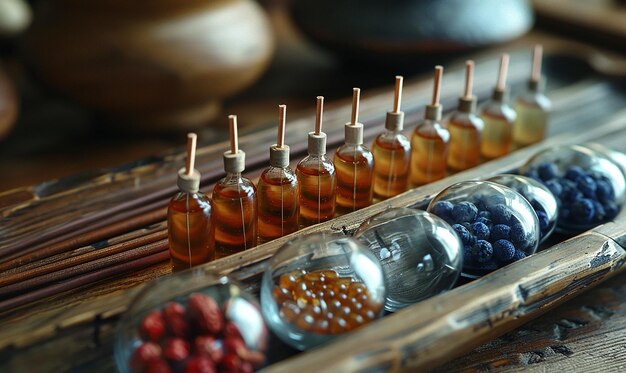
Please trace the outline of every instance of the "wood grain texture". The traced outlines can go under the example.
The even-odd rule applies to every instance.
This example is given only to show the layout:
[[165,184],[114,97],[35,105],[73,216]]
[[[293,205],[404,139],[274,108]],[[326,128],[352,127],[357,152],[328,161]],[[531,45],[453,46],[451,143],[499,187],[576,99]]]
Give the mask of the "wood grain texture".
[[592,291],[585,293],[551,312],[517,329],[483,345],[464,356],[439,367],[433,372],[522,372],[571,371],[589,372],[593,371],[614,372],[622,372],[626,370],[626,308],[626,275],[622,274],[608,281]]

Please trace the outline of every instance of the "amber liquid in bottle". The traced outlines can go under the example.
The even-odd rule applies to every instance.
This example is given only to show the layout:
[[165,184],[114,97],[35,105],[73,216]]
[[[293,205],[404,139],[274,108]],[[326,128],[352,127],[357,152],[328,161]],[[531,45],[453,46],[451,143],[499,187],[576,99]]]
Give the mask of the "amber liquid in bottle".
[[448,129],[450,133],[450,140],[448,158],[448,165],[451,170],[456,171],[462,171],[478,165],[480,161],[481,134],[484,125],[483,121],[474,114],[456,112],[448,119]]
[[298,182],[299,194],[299,226],[305,227],[332,219],[335,213],[336,204],[335,199],[336,177],[335,169],[333,165],[324,155],[320,156],[315,156],[309,155],[299,162],[296,172]]
[[481,154],[484,159],[493,159],[509,154],[512,148],[513,136],[513,126],[516,116],[515,111],[505,103],[493,100],[486,103],[481,110],[481,117],[484,122],[484,126],[481,145]]
[[371,205],[373,197],[373,178],[374,158],[371,152],[367,148],[362,145],[351,145],[345,144],[336,151],[334,157],[334,163],[336,170],[337,178],[336,202],[338,211],[344,213],[355,211],[361,208]]
[[517,114],[517,118],[513,127],[513,137],[514,143],[518,146],[527,146],[541,141],[546,137],[548,117],[551,106],[550,100],[540,92],[532,92],[532,91],[518,99],[515,105],[515,110]]
[[450,133],[438,123],[432,120],[426,119],[414,130],[411,140],[411,182],[416,186],[423,185],[446,177],[447,157],[450,139]]
[[258,189],[259,209],[258,218],[259,242],[266,242],[294,232],[298,230],[298,216],[299,212],[298,205],[297,182],[296,175],[288,168],[270,167],[263,172],[258,183]]
[[405,136],[398,132],[390,131],[386,131],[376,138],[372,147],[372,150],[375,161],[374,168],[374,193],[378,198],[385,199],[399,194],[407,190],[408,186],[408,182],[410,159],[410,142]]
[[215,247],[216,257],[220,258],[237,253],[256,246],[257,242],[257,214],[258,210],[256,188],[251,181],[237,173],[231,173],[216,184],[213,193],[213,218],[215,222]]
[[209,261],[214,258],[215,243],[214,238],[214,225],[211,220],[211,203],[207,196],[201,193],[191,193],[179,192],[169,202],[167,218],[168,222],[168,234],[170,258],[173,271],[180,271]]

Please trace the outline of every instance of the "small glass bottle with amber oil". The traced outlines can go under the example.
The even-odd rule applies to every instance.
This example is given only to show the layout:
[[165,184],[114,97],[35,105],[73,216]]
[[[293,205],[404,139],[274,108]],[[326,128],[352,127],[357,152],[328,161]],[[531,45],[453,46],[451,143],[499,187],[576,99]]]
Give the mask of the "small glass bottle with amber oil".
[[450,140],[448,158],[448,167],[453,171],[462,171],[478,165],[480,161],[480,151],[481,135],[484,125],[483,120],[476,115],[476,97],[472,95],[472,86],[474,61],[466,61],[466,79],[464,96],[459,98],[459,104],[457,110],[450,115],[447,120],[447,126],[450,133]]
[[512,148],[513,136],[513,127],[516,117],[516,113],[508,103],[508,93],[506,87],[506,81],[509,59],[508,54],[503,54],[501,58],[497,83],[493,92],[491,99],[482,105],[480,109],[480,115],[484,122],[484,125],[481,142],[481,154],[484,159],[488,160],[500,157],[510,153]]
[[259,204],[258,220],[259,242],[266,242],[294,232],[298,230],[298,206],[297,179],[295,174],[289,166],[289,146],[284,145],[286,113],[286,105],[279,105],[279,121],[278,142],[270,147],[270,167],[261,174],[257,187]]
[[335,153],[333,161],[337,175],[336,203],[338,212],[345,213],[355,211],[361,208],[371,205],[373,197],[373,186],[374,158],[371,151],[363,145],[363,124],[358,122],[358,116],[360,89],[354,87],[353,92],[352,114],[351,122],[345,124],[345,144],[339,147]]
[[296,172],[299,194],[299,227],[305,227],[329,220],[334,217],[336,204],[335,198],[336,186],[336,174],[334,165],[326,156],[326,134],[322,131],[323,97],[317,96],[317,111],[315,127],[315,131],[308,134],[308,155],[298,163]]
[[433,99],[431,105],[426,105],[425,116],[424,120],[419,123],[412,134],[411,141],[411,169],[410,174],[411,181],[414,186],[420,186],[446,177],[447,159],[450,137],[450,132],[441,125],[442,108],[439,102],[441,79],[443,71],[443,67],[436,65],[434,82]]
[[257,193],[254,184],[241,174],[245,169],[245,153],[238,148],[237,119],[235,115],[229,115],[231,150],[225,152],[223,157],[226,176],[216,183],[213,192],[213,216],[215,223],[216,258],[220,258],[231,255],[256,246],[257,242]]
[[374,167],[374,193],[377,198],[384,199],[397,195],[407,190],[408,182],[410,159],[410,142],[402,133],[404,122],[404,113],[400,110],[403,76],[396,76],[396,80],[393,111],[387,112],[385,127],[386,131],[376,137],[372,146],[372,152],[375,160]]
[[515,145],[520,147],[530,145],[541,141],[545,138],[548,124],[548,119],[552,104],[548,97],[542,92],[545,84],[545,79],[542,79],[541,74],[542,49],[541,45],[536,45],[534,49],[532,71],[530,80],[528,82],[528,88],[527,92],[518,98],[515,105],[515,109],[517,116],[513,129],[513,138]]
[[199,191],[200,174],[194,167],[197,134],[191,133],[188,135],[186,168],[179,169],[177,183],[180,190],[169,202],[167,214],[168,237],[172,271],[184,270],[196,265],[210,261],[214,258],[215,243],[214,238],[214,226],[211,214],[212,210],[209,198]]

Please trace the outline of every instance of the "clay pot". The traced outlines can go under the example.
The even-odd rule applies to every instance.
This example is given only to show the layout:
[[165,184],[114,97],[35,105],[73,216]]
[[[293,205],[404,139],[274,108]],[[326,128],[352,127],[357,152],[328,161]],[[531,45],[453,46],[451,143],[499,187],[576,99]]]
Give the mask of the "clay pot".
[[274,50],[274,41],[268,20],[258,4],[249,0],[161,0],[141,1],[115,0],[54,0],[39,3],[33,26],[26,36],[24,44],[26,54],[37,75],[47,84],[82,104],[123,119],[130,124],[158,130],[169,129],[187,129],[202,125],[218,113],[220,100],[241,91],[255,81],[266,68]]

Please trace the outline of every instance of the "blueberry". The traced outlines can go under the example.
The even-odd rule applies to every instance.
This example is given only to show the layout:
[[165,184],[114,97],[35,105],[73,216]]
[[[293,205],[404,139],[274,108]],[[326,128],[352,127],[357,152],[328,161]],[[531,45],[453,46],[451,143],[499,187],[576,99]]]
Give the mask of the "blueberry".
[[526,255],[523,251],[519,250],[516,250],[514,255],[512,259],[511,258],[511,262],[513,262],[517,261],[526,257]]
[[583,196],[581,192],[579,191],[575,182],[567,179],[562,179],[561,181],[562,191],[561,198],[563,202],[573,202],[582,198]]
[[465,247],[464,245],[463,250],[463,260],[465,264],[469,263],[473,261],[473,257],[472,248],[470,247]]
[[576,185],[578,189],[585,197],[590,198],[595,198],[596,192],[596,181],[591,176],[585,175],[586,176],[581,176],[576,179]]
[[513,244],[519,249],[525,248],[527,244],[526,233],[522,224],[518,222],[511,225],[510,235],[510,239]]
[[486,240],[488,239],[490,235],[490,231],[488,226],[482,222],[481,222],[476,221],[472,226],[472,230],[475,236],[478,240]]
[[507,240],[511,237],[510,236],[511,227],[507,225],[503,224],[497,224],[492,227],[491,233],[490,237],[492,242],[503,239],[503,240]]
[[532,168],[530,169],[523,175],[527,177],[541,182],[542,180],[540,179],[536,169]]
[[574,165],[569,167],[565,174],[565,178],[570,180],[572,181],[576,181],[578,177],[586,175],[583,169],[579,166]]
[[560,197],[563,191],[563,188],[559,182],[558,179],[557,180],[556,178],[545,181],[544,184],[551,192],[556,198]]
[[491,213],[489,211],[485,210],[482,210],[478,212],[478,217],[482,217],[486,219],[491,219]]
[[476,220],[475,223],[482,223],[487,226],[488,229],[491,229],[492,225],[492,221],[487,218],[479,216]]
[[465,246],[471,246],[473,243],[473,241],[471,233],[463,225],[457,224],[452,225],[452,227],[457,233],[462,242]]
[[569,220],[571,217],[571,208],[569,207],[562,207],[559,211],[559,218],[565,220]]
[[605,219],[608,220],[612,220],[618,214],[619,210],[619,206],[613,201],[609,201],[605,203],[604,202],[603,206],[605,213]]
[[592,221],[595,214],[593,202],[592,200],[586,198],[582,198],[572,204],[571,216],[573,220],[582,223],[589,223]]
[[490,260],[493,254],[493,250],[492,246],[488,241],[482,240],[478,240],[472,248],[472,253],[474,258],[477,262],[484,263]]
[[513,244],[507,240],[501,239],[496,241],[493,245],[493,255],[497,260],[501,262],[505,262],[509,261],[514,257],[516,250]]
[[608,181],[600,179],[596,183],[596,197],[599,201],[604,203],[609,201],[613,201],[615,197],[613,188],[612,184]]
[[473,222],[478,214],[478,210],[476,206],[472,203],[467,201],[463,201],[454,206],[452,210],[452,216],[455,222],[459,223],[468,222]]
[[536,213],[539,223],[539,225],[541,232],[545,232],[549,227],[550,223],[548,215],[543,211],[536,211]]
[[594,217],[594,221],[599,222],[600,222],[604,220],[606,216],[606,212],[602,204],[596,200],[592,200],[594,207],[595,214]]
[[559,171],[557,166],[553,163],[541,163],[537,168],[537,173],[540,179],[545,181],[553,178],[557,176],[558,171]]
[[506,206],[502,204],[498,204],[490,210],[490,211],[492,215],[492,221],[497,224],[509,224],[511,217],[512,214],[510,209]]
[[476,206],[479,211],[484,210],[485,206],[485,200],[483,195],[475,195],[472,199],[472,203]]
[[452,217],[452,211],[454,206],[451,202],[447,201],[438,201],[433,205],[432,212],[436,215],[442,218],[447,221],[450,221]]

